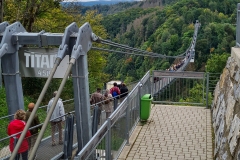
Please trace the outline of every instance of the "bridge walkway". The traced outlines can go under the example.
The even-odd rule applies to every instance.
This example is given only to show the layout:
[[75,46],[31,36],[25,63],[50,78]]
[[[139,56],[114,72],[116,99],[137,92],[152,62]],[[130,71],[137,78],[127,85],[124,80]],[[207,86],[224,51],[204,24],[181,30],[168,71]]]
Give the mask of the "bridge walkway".
[[212,160],[213,150],[212,132],[211,117],[211,110],[203,107],[180,106],[162,105],[153,105],[151,110],[151,114],[147,122],[142,122],[138,124],[130,138],[129,145],[125,146],[123,150],[118,159],[121,160],[154,160],[158,159],[165,160]]

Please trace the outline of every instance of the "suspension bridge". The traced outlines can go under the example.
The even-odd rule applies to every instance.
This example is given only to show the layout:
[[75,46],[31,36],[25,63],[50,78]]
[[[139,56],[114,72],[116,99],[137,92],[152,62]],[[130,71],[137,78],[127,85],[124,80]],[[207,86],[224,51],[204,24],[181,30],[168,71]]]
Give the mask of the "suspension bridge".
[[[41,125],[41,130],[35,143],[29,152],[29,159],[34,159],[36,153],[38,159],[107,159],[120,159],[123,155],[126,147],[133,143],[130,137],[135,133],[135,128],[139,128],[141,104],[140,100],[143,95],[150,94],[154,97],[153,102],[155,105],[151,111],[158,114],[151,114],[150,119],[145,126],[150,126],[152,121],[156,124],[167,121],[171,122],[175,120],[173,117],[167,120],[170,114],[175,114],[174,111],[187,114],[183,114],[185,119],[189,113],[190,115],[203,114],[200,119],[189,117],[190,121],[202,121],[204,122],[197,131],[203,129],[206,133],[198,136],[203,137],[211,136],[207,128],[209,122],[204,120],[209,118],[208,101],[208,96],[209,86],[209,75],[201,72],[186,72],[184,71],[189,64],[194,61],[196,41],[200,23],[196,21],[192,40],[189,46],[185,52],[176,56],[168,56],[161,54],[145,51],[125,45],[102,39],[93,33],[90,24],[86,23],[79,28],[73,23],[67,26],[64,33],[45,33],[44,31],[37,33],[28,33],[18,21],[12,24],[5,22],[0,24],[1,39],[0,50],[0,56],[2,63],[2,74],[4,78],[9,116],[1,117],[0,120],[7,119],[11,120],[16,110],[23,109],[23,97],[21,81],[19,73],[19,67],[18,52],[21,47],[25,45],[32,45],[40,47],[59,46],[55,62],[41,93],[37,101],[30,117],[15,146],[14,152],[10,153],[8,149],[9,139],[17,135],[2,137],[0,138],[1,146],[0,159],[14,159],[27,131],[32,129],[30,125],[34,115],[41,110],[45,111],[47,106],[40,106],[44,95],[58,67],[66,55],[70,55],[70,60],[64,75],[56,96],[49,113],[45,115],[45,121]],[[95,113],[98,108],[98,103],[90,106],[89,95],[87,59],[87,52],[91,49],[122,54],[130,54],[138,56],[146,56],[158,58],[181,58],[181,63],[175,71],[148,71],[139,82],[128,86],[130,90],[127,97],[118,102],[118,99],[114,99],[114,112],[106,119],[103,112],[99,126]],[[64,141],[63,145],[51,146],[51,141],[49,121],[52,113],[65,84],[70,72],[72,72],[74,93],[74,99],[64,102],[64,106],[73,109],[65,115],[66,119],[63,132],[64,136]],[[204,105],[207,107],[194,107],[196,109],[168,107],[157,107],[159,103],[179,103],[184,104],[184,102],[176,102],[173,98],[178,96],[187,97],[189,93],[181,93],[182,87],[190,89],[195,81],[197,81],[202,84],[202,89],[203,101],[189,104],[200,106]],[[204,139],[199,150],[193,148],[193,152],[201,152],[204,158],[208,159],[210,151],[207,152],[207,141]],[[93,47],[92,43],[99,43],[122,49],[122,51],[103,48]],[[130,155],[129,158],[135,159],[140,154],[135,154],[128,151],[126,155]],[[160,146],[160,153],[163,159],[167,158],[164,154],[164,146]],[[195,131],[194,127],[199,124],[194,122],[189,131]],[[164,127],[160,124],[158,132],[164,133]],[[177,143],[184,140],[188,135],[178,138]],[[174,150],[174,145],[172,149],[175,154],[173,157],[177,158],[178,152]],[[184,121],[180,115],[175,121]],[[171,133],[169,129],[165,127],[167,134]],[[165,119],[153,119],[160,116]],[[179,125],[178,128],[187,127]],[[137,151],[144,153],[141,149]],[[179,151],[184,151],[178,147]],[[179,155],[185,159],[184,155]],[[160,111],[155,108],[161,108]],[[181,133],[185,135],[182,129]],[[171,137],[173,142],[175,138]],[[140,145],[143,147],[146,143]],[[158,159],[157,155],[154,159]],[[173,125],[170,125],[176,130]]]

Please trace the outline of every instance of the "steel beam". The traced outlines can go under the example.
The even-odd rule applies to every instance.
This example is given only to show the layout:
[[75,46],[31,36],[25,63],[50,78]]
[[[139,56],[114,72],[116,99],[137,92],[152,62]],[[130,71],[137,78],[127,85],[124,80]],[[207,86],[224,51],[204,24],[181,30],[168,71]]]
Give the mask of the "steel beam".
[[[0,24],[0,33],[4,32],[6,28],[9,24],[8,22],[3,22],[1,23]],[[2,73],[1,60],[1,56],[0,58],[0,89],[2,86]],[[2,0],[1,2],[1,5],[0,6],[2,10]],[[2,15],[2,11],[1,9],[1,13]]]
[[153,76],[156,77],[166,77],[181,78],[188,78],[199,79],[203,79],[205,73],[203,72],[192,72],[188,71],[190,72],[184,71],[177,72],[161,71],[153,71]]
[[12,44],[11,38],[13,33],[20,32],[24,32],[26,31],[22,25],[18,22],[16,22],[12,24],[8,26],[7,26],[3,34],[2,40],[0,46],[0,55],[2,66],[2,73],[4,80],[6,92],[6,97],[8,108],[8,113],[9,115],[13,114],[19,109],[24,109],[23,95],[21,78],[20,77],[19,72],[19,68],[18,49],[19,46],[17,45]]
[[236,34],[236,46],[239,47],[240,47],[240,43],[239,45],[240,41],[240,3],[238,3],[237,6],[237,19]]
[[[88,72],[87,53],[90,49],[92,45],[92,34],[93,36],[92,30],[89,24],[90,23],[85,23],[84,25],[79,28],[79,33],[78,31],[77,39],[72,51],[72,55],[71,58],[75,58],[76,60],[75,64],[73,65],[72,72],[73,81],[74,95],[74,101],[76,120],[77,135],[78,143],[78,152],[86,145],[91,138],[92,137],[91,124],[90,108],[89,87]],[[74,57],[78,51],[80,53],[79,57]]]

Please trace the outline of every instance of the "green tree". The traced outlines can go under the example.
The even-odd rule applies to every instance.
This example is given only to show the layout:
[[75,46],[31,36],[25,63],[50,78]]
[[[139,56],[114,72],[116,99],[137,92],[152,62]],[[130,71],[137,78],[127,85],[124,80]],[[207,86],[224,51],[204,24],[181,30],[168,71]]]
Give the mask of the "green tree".
[[[178,101],[182,102],[186,102],[197,103],[195,102],[201,103],[205,105],[206,105],[205,97],[203,100],[203,96],[206,97],[206,92],[203,92],[203,84],[201,83],[197,83],[193,85],[195,86],[194,87],[190,89],[189,94],[188,98],[187,96],[186,99],[181,99]],[[213,98],[211,93],[208,93],[208,102],[211,102]],[[208,105],[210,105],[209,103]]]
[[211,54],[207,61],[206,66],[206,72],[215,73],[222,73],[223,70],[226,65],[227,60],[230,55],[231,54],[225,53],[221,54]]
[[[20,21],[27,31],[29,32],[33,31],[33,26],[37,18],[43,17],[44,15],[45,14],[52,11],[52,9],[61,7],[59,6],[59,1],[45,0],[25,0],[19,1],[21,0],[17,0],[13,1],[4,1],[4,20],[8,21],[8,22],[12,23],[16,21]],[[55,16],[57,15],[56,13]]]

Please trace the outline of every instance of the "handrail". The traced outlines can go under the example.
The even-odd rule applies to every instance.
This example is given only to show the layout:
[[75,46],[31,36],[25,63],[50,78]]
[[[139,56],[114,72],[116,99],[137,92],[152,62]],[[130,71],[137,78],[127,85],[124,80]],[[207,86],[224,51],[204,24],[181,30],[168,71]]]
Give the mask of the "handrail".
[[[0,139],[0,142],[5,140],[16,136],[22,133],[24,131],[22,131],[17,133],[10,135],[12,136],[8,136],[4,138]],[[75,112],[76,111],[73,111],[69,112],[52,120],[52,121],[59,118],[66,116]],[[29,128],[29,131],[42,126],[43,124],[42,122],[41,124],[33,126],[34,127]],[[50,120],[49,122],[51,122]]]

